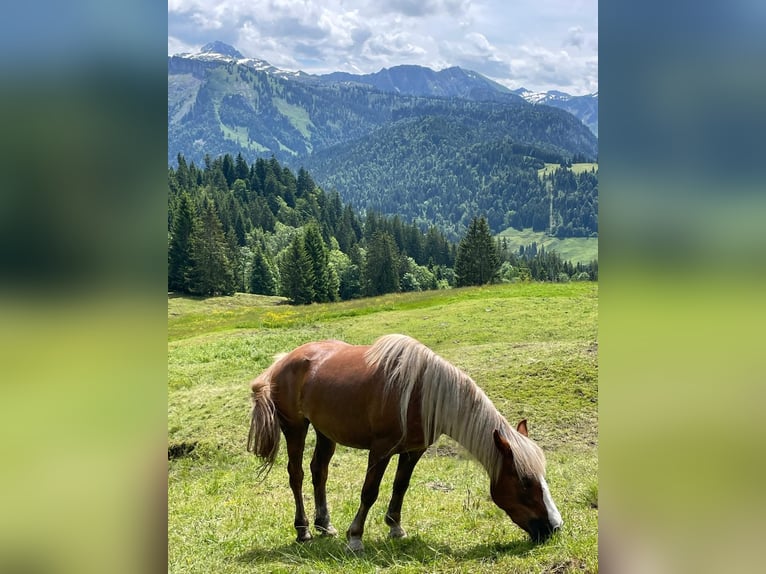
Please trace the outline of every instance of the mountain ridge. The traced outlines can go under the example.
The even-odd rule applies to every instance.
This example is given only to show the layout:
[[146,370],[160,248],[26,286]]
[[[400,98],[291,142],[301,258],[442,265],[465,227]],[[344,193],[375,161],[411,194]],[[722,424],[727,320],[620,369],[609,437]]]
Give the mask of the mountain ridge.
[[[546,162],[565,164],[574,161],[597,161],[598,141],[593,132],[570,112],[553,106],[534,104],[477,73],[454,67],[438,72],[419,66],[402,66],[372,74],[360,81],[353,75],[331,74],[329,78],[279,69],[262,60],[238,57],[242,54],[226,44],[214,44],[202,53],[168,56],[168,162],[172,165],[179,156],[200,165],[222,155],[274,158],[295,170],[309,166],[321,186],[337,190],[345,200],[352,199],[357,210],[379,209],[390,215],[401,208],[403,216],[438,222],[458,237],[473,214],[488,213],[493,229],[534,216],[534,226],[547,225],[549,210],[532,195],[542,194],[536,171]],[[594,233],[596,228],[589,218],[572,219],[571,233]],[[523,193],[516,200],[502,195]],[[409,202],[392,200],[412,196]]]
[[212,62],[231,62],[261,70],[281,77],[322,82],[368,85],[385,92],[431,97],[458,97],[476,100],[490,100],[507,101],[519,97],[532,104],[541,104],[564,109],[582,121],[594,134],[598,136],[598,92],[582,95],[572,95],[558,90],[536,91],[522,87],[513,90],[477,72],[457,66],[452,66],[439,70],[415,64],[403,64],[381,69],[375,73],[360,74],[338,71],[325,74],[310,74],[300,70],[292,71],[279,68],[262,59],[246,57],[234,47],[221,41],[215,41],[205,45],[196,53],[182,53],[171,56]]

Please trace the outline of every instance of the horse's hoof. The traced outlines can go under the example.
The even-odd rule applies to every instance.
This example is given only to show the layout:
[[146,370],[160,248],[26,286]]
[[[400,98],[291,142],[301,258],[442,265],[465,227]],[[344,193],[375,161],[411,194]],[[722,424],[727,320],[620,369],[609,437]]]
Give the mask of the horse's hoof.
[[312,536],[308,528],[298,530],[298,534],[296,540],[299,543],[303,543],[311,540]]
[[363,544],[360,538],[350,538],[347,545],[347,551],[351,553],[358,554],[363,552],[364,548]]
[[334,537],[338,535],[338,532],[336,528],[330,524],[331,525],[325,526],[327,527],[316,525],[315,526],[319,534],[322,536]]
[[389,538],[394,539],[406,538],[407,534],[405,530],[400,526],[395,526],[390,528]]

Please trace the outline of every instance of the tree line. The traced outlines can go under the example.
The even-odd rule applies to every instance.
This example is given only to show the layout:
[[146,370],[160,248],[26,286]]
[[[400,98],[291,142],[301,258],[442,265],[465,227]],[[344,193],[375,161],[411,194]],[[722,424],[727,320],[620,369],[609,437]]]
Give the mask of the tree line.
[[273,158],[258,158],[250,166],[240,153],[235,158],[228,154],[215,158],[205,156],[201,167],[178,155],[177,166],[168,168],[168,290],[202,296],[231,294],[237,291],[284,296],[296,304],[336,301],[393,292],[434,289],[504,280],[563,280],[563,275],[574,278],[591,278],[592,268],[579,271],[568,262],[544,263],[542,256],[557,259],[556,254],[535,253],[533,257],[503,251],[502,244],[492,239],[486,218],[475,218],[459,244],[448,241],[439,229],[405,222],[398,216],[384,216],[369,210],[363,217],[341,201],[337,192],[325,193],[302,167],[296,174]]

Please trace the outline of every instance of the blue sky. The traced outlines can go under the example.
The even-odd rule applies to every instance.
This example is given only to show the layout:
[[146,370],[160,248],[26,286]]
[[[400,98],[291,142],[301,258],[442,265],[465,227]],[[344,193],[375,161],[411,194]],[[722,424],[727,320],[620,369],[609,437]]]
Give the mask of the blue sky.
[[168,0],[168,54],[195,51],[210,41],[221,40],[234,46],[246,56],[263,59],[280,68],[315,73],[338,71],[369,73],[401,64],[415,64],[437,69],[456,65],[479,72],[513,89],[523,87],[537,91],[556,89],[578,95],[598,91],[598,13],[596,0],[322,0]]

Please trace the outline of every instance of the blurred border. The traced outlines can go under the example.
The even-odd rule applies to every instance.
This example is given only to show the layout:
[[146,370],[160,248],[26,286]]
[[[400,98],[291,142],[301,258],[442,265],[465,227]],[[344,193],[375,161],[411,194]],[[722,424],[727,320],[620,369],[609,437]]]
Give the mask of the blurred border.
[[707,2],[603,2],[600,6],[600,368],[600,558],[607,572],[708,572],[761,570],[761,559],[757,540],[764,503],[760,475],[763,469],[765,404],[763,336],[766,308],[762,294],[766,248],[765,121],[766,77],[764,73],[766,9],[759,1]]
[[0,28],[0,294],[0,482],[0,572],[126,572],[166,570],[166,171],[166,5],[140,0],[109,2],[46,2],[6,5]]
[[[0,516],[0,572],[131,572],[166,568],[166,428],[166,7],[148,1],[47,3],[7,7],[0,29],[2,134],[0,146],[0,362],[2,366]],[[601,204],[600,369],[601,564],[609,571],[648,572],[755,570],[761,564],[757,539],[764,502],[759,476],[763,469],[764,435],[763,325],[764,195],[765,8],[757,1],[602,3],[600,7],[600,174]]]

